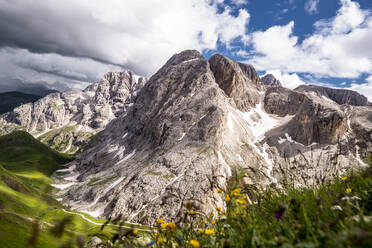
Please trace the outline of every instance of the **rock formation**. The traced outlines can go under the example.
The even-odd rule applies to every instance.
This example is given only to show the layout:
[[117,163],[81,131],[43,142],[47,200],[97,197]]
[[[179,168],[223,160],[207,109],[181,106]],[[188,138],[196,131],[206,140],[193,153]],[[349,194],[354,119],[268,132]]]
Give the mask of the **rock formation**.
[[304,92],[313,92],[319,96],[324,98],[324,97],[329,99],[337,103],[338,104],[347,104],[357,106],[372,106],[372,102],[371,104],[366,97],[354,91],[345,89],[338,89],[319,86],[313,85],[301,85],[295,89],[295,91]]
[[132,100],[146,80],[141,77],[137,83],[132,72],[128,71],[123,72],[107,73],[100,82],[92,84],[82,91],[69,91],[61,93],[53,93],[35,102],[22,105],[7,113],[0,116],[0,134],[5,134],[18,129],[24,130],[29,132],[51,147],[62,152],[77,152],[89,139],[93,135],[104,128],[110,121],[126,111]]
[[226,189],[231,178],[238,174],[242,176],[242,188],[254,190],[270,187],[279,189],[288,184],[298,187],[323,182],[334,176],[340,176],[347,170],[364,166],[362,159],[371,149],[371,107],[358,107],[338,104],[312,93],[294,91],[280,87],[270,87],[265,93],[265,88],[253,67],[237,63],[220,55],[214,55],[208,63],[198,51],[187,50],[172,57],[156,74],[151,77],[125,112],[109,123],[89,149],[83,153],[64,170],[68,175],[56,177],[60,197],[74,209],[96,216],[122,216],[124,221],[148,224],[153,224],[157,217],[162,216],[167,220],[180,221],[185,202],[193,202],[198,209],[205,212],[213,212],[217,206],[224,208],[223,195],[216,193],[217,188]]
[[282,85],[280,81],[275,78],[272,74],[268,74],[264,76],[261,79],[264,85],[268,87],[281,87]]

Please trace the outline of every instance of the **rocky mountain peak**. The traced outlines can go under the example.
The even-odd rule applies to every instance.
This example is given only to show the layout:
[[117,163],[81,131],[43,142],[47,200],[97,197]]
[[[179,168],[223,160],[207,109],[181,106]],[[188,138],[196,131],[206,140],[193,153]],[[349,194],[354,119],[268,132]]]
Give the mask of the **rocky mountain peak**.
[[53,93],[48,95],[33,103],[21,105],[12,111],[0,116],[0,133],[5,134],[18,129],[26,130],[56,150],[66,152],[73,152],[80,148],[88,141],[89,137],[101,130],[112,120],[125,111],[133,101],[137,93],[146,82],[146,79],[140,78],[137,83],[133,73],[129,71],[113,72],[106,73],[100,81],[92,84],[82,91],[69,91],[61,93]]
[[313,92],[319,96],[327,98],[337,103],[338,104],[347,104],[355,106],[372,106],[372,102],[371,104],[366,97],[354,91],[346,89],[340,89],[325,87],[314,85],[301,85],[295,89],[293,90],[300,92],[309,93]]
[[278,86],[282,87],[282,85],[280,81],[275,78],[272,74],[268,74],[264,76],[261,79],[264,85],[270,87],[278,87]]
[[[153,224],[158,216],[164,216],[167,221],[182,221],[185,202],[194,202],[198,210],[209,213],[215,211],[216,207],[226,208],[224,197],[216,192],[217,188],[226,189],[234,174],[242,174],[241,187],[258,190],[269,187],[280,188],[288,184],[298,187],[315,184],[329,179],[330,174],[338,175],[351,168],[363,166],[362,156],[372,149],[372,143],[365,138],[370,136],[370,123],[362,123],[371,118],[360,118],[370,112],[369,107],[341,106],[313,94],[309,95],[280,87],[269,87],[265,93],[265,88],[253,67],[236,62],[219,55],[212,56],[208,63],[198,51],[188,50],[172,56],[165,65],[149,79],[126,110],[110,122],[100,134],[97,141],[69,165],[69,174],[57,177],[61,190],[58,194],[74,209],[87,212],[95,216],[115,217],[121,215],[124,221]],[[358,121],[354,121],[351,113],[356,113]]]
[[242,111],[247,111],[259,103],[260,99],[260,92],[264,91],[264,86],[262,82],[254,68],[250,65],[243,64],[229,59],[219,54],[214,54],[209,60],[210,67],[214,74],[215,79],[220,88],[223,89],[227,96],[231,97],[234,101],[237,107]]

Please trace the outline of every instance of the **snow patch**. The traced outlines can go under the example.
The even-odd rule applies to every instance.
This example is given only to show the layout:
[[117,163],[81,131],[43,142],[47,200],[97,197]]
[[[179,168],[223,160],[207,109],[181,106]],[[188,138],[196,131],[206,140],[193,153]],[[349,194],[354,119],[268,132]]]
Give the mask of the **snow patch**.
[[260,141],[265,138],[264,134],[269,130],[273,128],[279,124],[278,120],[274,118],[264,111],[262,102],[261,102],[255,106],[257,107],[251,109],[250,111],[245,113],[241,113],[243,117],[252,129],[252,133],[256,139],[256,141],[254,142]]
[[69,182],[71,183],[61,184],[51,184],[51,186],[59,189],[63,190],[72,186],[76,184],[76,182]]
[[186,60],[188,61],[183,61],[181,64],[187,63],[201,59],[199,58],[193,58],[195,59]]
[[184,131],[183,133],[179,139],[176,140],[181,141],[184,137],[186,133]]

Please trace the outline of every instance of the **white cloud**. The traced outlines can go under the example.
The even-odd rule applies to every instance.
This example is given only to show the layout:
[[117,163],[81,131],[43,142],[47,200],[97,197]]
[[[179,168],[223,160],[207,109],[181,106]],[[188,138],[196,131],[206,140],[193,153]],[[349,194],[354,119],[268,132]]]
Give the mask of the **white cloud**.
[[310,15],[314,14],[318,12],[318,7],[320,0],[307,0],[305,3],[304,7],[306,12],[310,14]]
[[248,3],[248,0],[231,0],[232,3],[236,5],[243,5]]
[[132,70],[137,74],[149,76],[157,70],[172,55],[185,49],[197,49],[201,51],[205,49],[216,49],[218,39],[227,46],[236,38],[247,39],[245,32],[250,16],[248,12],[243,9],[239,10],[238,15],[233,15],[229,7],[225,7],[225,11],[219,12],[217,6],[222,1],[202,0],[177,0],[173,1],[155,0],[138,0],[134,1],[126,0],[65,0],[60,2],[48,1],[12,0],[11,4],[6,0],[0,0],[0,45],[16,46],[40,53],[55,53],[73,57],[87,57],[93,59],[123,66]]
[[265,75],[268,74],[272,74],[276,79],[280,81],[283,86],[290,89],[293,89],[297,87],[302,84],[307,84],[295,73],[290,74],[288,73],[283,73],[279,70],[268,70],[270,71],[266,71]]
[[372,76],[369,76],[366,80],[367,82],[363,84],[351,84],[351,87],[350,85],[349,89],[354,90],[367,97],[370,102],[372,102]]
[[19,80],[26,83],[33,83],[46,82],[51,86],[62,83],[66,83],[69,87],[82,89],[86,87],[89,83],[98,81],[107,71],[122,71],[123,69],[117,66],[102,63],[86,58],[77,58],[67,57],[56,54],[40,54],[32,53],[24,49],[4,48],[0,50],[0,73],[1,77],[0,84],[0,89],[14,80]]
[[294,22],[292,21],[283,26],[274,26],[264,31],[253,32],[251,40],[255,54],[248,62],[252,64],[259,70],[273,70],[278,69],[286,73],[292,72],[303,73],[311,73],[319,77],[336,77],[357,78],[363,73],[371,73],[372,69],[372,18],[369,12],[361,10],[358,3],[347,0],[341,0],[342,5],[333,19],[318,21],[316,24],[316,32],[304,40],[299,44],[298,37],[293,34]]

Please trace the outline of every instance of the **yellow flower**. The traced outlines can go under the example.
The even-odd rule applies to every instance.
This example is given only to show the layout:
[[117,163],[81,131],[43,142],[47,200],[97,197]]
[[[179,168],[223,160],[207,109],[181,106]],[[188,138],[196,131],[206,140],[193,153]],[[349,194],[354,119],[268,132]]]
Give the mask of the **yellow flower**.
[[345,192],[348,193],[349,193],[353,190],[350,188],[346,188]]
[[248,199],[248,196],[247,195],[243,195],[243,199],[246,200]]
[[215,209],[219,212],[222,210],[220,209],[222,208],[218,207]]
[[212,214],[211,212],[209,215],[209,218],[213,218],[214,216],[213,212]]
[[245,205],[247,202],[243,200],[237,199],[236,201],[238,204]]
[[237,188],[235,189],[231,192],[231,196],[239,197],[240,195],[240,190],[241,189]]
[[202,223],[200,224],[205,224],[206,222],[205,218],[204,220],[203,218],[200,222]]
[[212,229],[206,229],[205,232],[206,235],[213,235],[214,234],[214,230]]
[[200,233],[204,233],[204,229],[199,228],[198,231]]
[[157,239],[157,244],[159,244],[159,245],[164,243],[164,239],[163,238],[159,236]]
[[167,228],[173,230],[177,229],[176,228],[176,224],[174,222],[170,222],[167,224]]
[[226,213],[225,209],[224,211],[223,209],[222,214],[225,215]]
[[195,248],[199,248],[200,247],[200,243],[196,240],[190,240],[190,242],[189,242],[192,247]]
[[158,217],[157,222],[159,224],[161,224],[165,221],[163,219],[159,218]]
[[154,235],[155,237],[159,236],[159,233],[155,232],[154,231]]
[[227,202],[231,202],[229,201],[231,200],[229,195],[227,194],[225,198],[226,203]]
[[188,213],[191,215],[195,215],[196,213],[196,211],[190,210]]
[[211,223],[213,226],[215,223],[215,221],[213,219]]
[[190,210],[192,207],[192,203],[188,202],[186,202],[185,205],[186,208]]
[[132,230],[132,233],[135,235],[139,234],[138,233],[138,229],[136,228]]
[[345,176],[345,177],[340,178],[342,179],[340,180],[345,181],[349,178]]
[[167,228],[167,224],[166,223],[162,223],[161,226],[162,229],[166,229]]
[[218,193],[222,193],[222,190],[221,189],[217,189],[216,192]]

